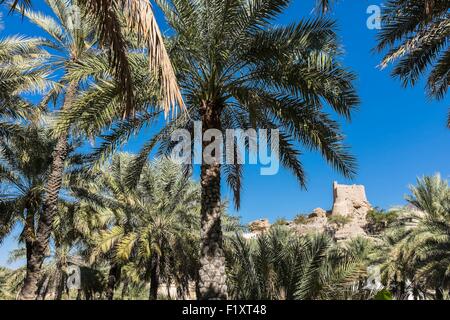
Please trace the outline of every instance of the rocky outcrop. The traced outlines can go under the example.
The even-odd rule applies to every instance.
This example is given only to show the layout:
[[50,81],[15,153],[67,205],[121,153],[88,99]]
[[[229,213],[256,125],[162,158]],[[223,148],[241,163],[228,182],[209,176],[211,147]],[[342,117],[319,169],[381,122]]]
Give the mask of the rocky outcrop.
[[268,231],[270,228],[270,224],[268,220],[269,219],[262,219],[258,220],[250,222],[248,227],[251,232],[254,233],[262,233]]
[[294,223],[290,225],[294,230],[300,234],[307,234],[316,233],[327,232],[327,219],[326,215],[325,217],[311,216],[313,217],[308,217],[308,218],[305,222],[300,224],[298,223]]
[[[309,215],[288,224],[288,227],[293,229],[300,234],[305,234],[326,232],[337,241],[341,241],[359,236],[367,236],[365,229],[367,222],[366,218],[367,214],[372,208],[366,197],[365,189],[363,185],[343,185],[333,182],[333,205],[331,211],[326,211],[321,208],[316,208]],[[270,223],[266,218],[249,223],[250,234],[246,234],[246,238],[253,238],[270,229]]]

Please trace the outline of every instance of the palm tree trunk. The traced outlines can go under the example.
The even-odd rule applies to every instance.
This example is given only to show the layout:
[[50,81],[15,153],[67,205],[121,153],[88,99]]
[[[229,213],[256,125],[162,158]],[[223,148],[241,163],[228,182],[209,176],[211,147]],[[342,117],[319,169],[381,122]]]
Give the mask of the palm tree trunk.
[[151,262],[150,277],[150,290],[149,299],[152,300],[157,300],[157,295],[159,286],[160,272],[160,257],[158,253],[154,253],[152,256]]
[[61,269],[62,270],[61,266],[59,266],[57,272],[53,275],[54,277],[52,282],[52,286],[49,291],[51,294],[53,299],[56,300],[61,300],[64,289],[64,286],[63,279],[64,281]]
[[[64,163],[67,155],[68,147],[68,131],[59,136],[53,154],[51,169],[48,178],[46,190],[46,197],[44,203],[42,212],[40,216],[36,236],[36,240],[33,244],[29,264],[23,286],[18,298],[21,300],[34,300],[37,296],[38,283],[40,279],[41,268],[45,258],[48,247],[51,234],[53,221],[58,209],[57,209],[59,194],[61,187],[64,169]],[[69,109],[75,96],[77,87],[76,82],[71,82],[68,87],[66,92],[65,99],[62,109],[66,110]]]
[[[221,223],[221,214],[220,173],[221,169],[219,155],[215,154],[215,160],[210,163],[206,163],[203,156],[201,168],[201,236],[200,259],[199,282],[199,294],[198,298],[202,300],[217,299],[227,299],[227,292],[225,268],[225,259],[223,249]],[[221,107],[210,103],[204,103],[202,110],[202,129],[203,133],[209,129],[216,129],[221,130],[220,115],[221,111]],[[210,143],[202,141],[203,149]]]
[[33,244],[35,240],[35,225],[34,214],[32,213],[30,208],[27,208],[26,213],[25,225],[24,230],[25,245],[26,251],[26,271],[31,270],[32,267],[30,263],[33,245]]
[[124,300],[125,300],[125,298],[128,294],[129,282],[128,280],[124,280],[126,281],[124,282],[121,294],[121,299]]
[[106,292],[106,296],[107,300],[113,300],[114,294],[115,289],[118,282],[120,280],[121,268],[118,264],[113,264],[110,269],[109,271],[108,282]]

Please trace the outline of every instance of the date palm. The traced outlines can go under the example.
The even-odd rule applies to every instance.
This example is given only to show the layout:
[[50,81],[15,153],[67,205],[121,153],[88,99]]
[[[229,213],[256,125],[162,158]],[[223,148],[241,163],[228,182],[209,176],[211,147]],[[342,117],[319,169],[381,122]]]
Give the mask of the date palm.
[[268,234],[264,234],[255,239],[246,240],[238,236],[230,241],[227,252],[229,273],[230,295],[237,299],[274,299],[278,300],[309,299],[340,299],[359,298],[363,296],[363,290],[357,286],[359,282],[365,278],[368,263],[367,254],[367,243],[362,240],[354,240],[344,246],[337,246],[324,234],[312,236],[300,236],[286,228],[280,227],[274,227]]
[[37,116],[35,108],[20,95],[27,93],[41,93],[51,87],[51,83],[47,78],[49,73],[47,69],[41,65],[48,57],[48,53],[43,50],[43,46],[48,43],[44,39],[36,38],[29,38],[17,36],[12,36],[0,40],[0,65],[2,66],[0,70],[0,136],[7,137],[17,132],[21,132],[21,125],[16,123]]
[[51,161],[50,153],[54,145],[54,140],[48,138],[48,131],[34,127],[21,127],[21,134],[16,134],[12,137],[5,138],[5,137],[0,138],[0,181],[2,190],[0,196],[0,205],[1,209],[0,224],[0,239],[2,239],[11,232],[11,231],[19,222],[22,226],[22,231],[18,241],[25,243],[27,263],[27,269],[31,269],[30,260],[32,252],[32,247],[36,239],[36,228],[35,224],[39,216],[40,211],[43,201],[45,183]]
[[[446,0],[390,0],[384,5],[382,17],[382,29],[378,36],[378,51],[389,49],[381,64],[382,69],[390,64],[395,64],[392,72],[392,76],[399,78],[404,86],[415,85],[419,80],[421,76],[426,75],[427,79],[426,89],[428,97],[439,99],[443,99],[449,87],[450,57],[450,49],[448,42],[450,35],[450,3]],[[447,124],[450,128],[450,113]]]
[[[181,0],[172,2],[158,1],[174,34],[167,41],[171,60],[175,67],[188,113],[177,114],[164,127],[147,142],[137,158],[133,160],[132,170],[126,179],[131,186],[136,184],[150,152],[158,146],[160,153],[169,154],[174,145],[170,140],[170,134],[177,129],[186,129],[193,134],[193,120],[202,121],[202,131],[215,128],[223,132],[227,129],[280,129],[279,147],[281,163],[293,172],[303,187],[306,183],[305,173],[299,158],[301,153],[298,148],[301,143],[309,150],[318,150],[330,164],[349,178],[355,172],[354,160],[345,147],[339,124],[323,109],[327,104],[340,116],[350,120],[352,111],[359,101],[352,84],[355,76],[338,62],[340,49],[333,22],[322,17],[287,26],[272,26],[270,22],[289,5],[290,1],[284,0],[262,1],[196,1]],[[239,209],[242,172],[242,165],[222,165],[217,161],[213,164],[203,163],[201,167],[202,207],[201,219],[200,298],[227,298],[224,254],[222,248],[220,178],[222,172],[234,193],[235,206]],[[113,124],[113,129],[102,136],[102,143],[92,157],[103,159],[121,143],[125,142],[131,134],[156,118],[144,113],[135,119]],[[116,96],[97,88],[90,88],[86,97],[95,96],[104,106],[116,100]],[[61,123],[68,122],[63,119],[78,119],[85,128],[89,119],[80,110],[63,114]],[[151,105],[151,95],[142,99]]]
[[[126,107],[124,111],[124,118],[135,113],[134,87],[131,64],[128,57],[127,33],[130,29],[139,35],[139,43],[148,49],[148,63],[150,71],[156,75],[161,84],[160,104],[166,114],[172,109],[184,106],[177,80],[165,46],[161,32],[155,18],[150,0],[64,0],[65,6],[75,6],[83,9],[83,16],[78,17],[80,23],[85,21],[84,13],[93,21],[102,46],[109,48],[109,56],[120,89],[125,99]],[[11,3],[12,7],[22,11],[29,9],[32,5],[32,0],[13,0]],[[128,26],[123,26],[122,15],[126,16]],[[53,5],[59,1],[47,0],[48,4]],[[73,10],[72,15],[77,13]],[[5,0],[0,0],[1,4]]]
[[[329,105],[340,115],[349,118],[353,107],[359,102],[352,85],[353,75],[340,65],[336,58],[340,54],[333,22],[322,18],[302,22],[286,27],[277,27],[270,25],[270,21],[283,11],[290,1],[202,1],[194,3],[187,1],[174,1],[172,6],[162,5],[166,18],[176,34],[171,38],[170,56],[179,73],[179,78],[190,118],[202,122],[202,130],[215,129],[222,131],[235,128],[280,129],[279,149],[281,163],[293,172],[303,187],[306,183],[304,171],[299,158],[298,142],[305,144],[308,149],[319,150],[330,163],[347,176],[353,176],[353,158],[346,152],[338,125],[323,110],[324,103]],[[200,299],[227,298],[227,292],[224,256],[222,246],[221,215],[218,209],[221,203],[220,189],[222,172],[234,193],[235,206],[239,209],[242,172],[242,167],[238,164],[222,166],[217,158],[213,164],[202,162],[200,175],[202,190],[200,270]],[[179,119],[171,122],[155,140],[177,128],[184,128],[193,133],[193,123],[182,114]],[[150,141],[144,148],[135,164],[138,169],[140,160],[147,157],[154,141]],[[167,143],[162,145],[169,153],[172,145]],[[203,149],[208,145],[204,140]]]
[[17,291],[23,279],[25,272],[24,268],[15,269],[9,269],[0,267],[0,300],[11,300],[15,299],[17,295]]
[[382,269],[387,283],[402,283],[400,294],[404,294],[404,287],[407,282],[411,282],[415,290],[426,294],[428,289],[435,290],[435,299],[442,299],[443,291],[450,288],[450,279],[448,275],[448,268],[450,261],[450,189],[447,182],[438,175],[419,179],[417,185],[410,188],[413,195],[406,197],[411,206],[403,209],[396,224],[392,226],[386,235],[385,240],[387,247],[384,255],[386,258],[382,264]]

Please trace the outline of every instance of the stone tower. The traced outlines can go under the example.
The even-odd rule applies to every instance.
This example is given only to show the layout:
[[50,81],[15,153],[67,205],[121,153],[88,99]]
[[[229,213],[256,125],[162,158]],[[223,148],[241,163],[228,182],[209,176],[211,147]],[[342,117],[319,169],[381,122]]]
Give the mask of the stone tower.
[[333,205],[331,215],[338,215],[345,216],[354,215],[355,211],[363,207],[370,208],[370,205],[367,200],[365,191],[365,187],[362,185],[341,185],[334,181],[333,184]]

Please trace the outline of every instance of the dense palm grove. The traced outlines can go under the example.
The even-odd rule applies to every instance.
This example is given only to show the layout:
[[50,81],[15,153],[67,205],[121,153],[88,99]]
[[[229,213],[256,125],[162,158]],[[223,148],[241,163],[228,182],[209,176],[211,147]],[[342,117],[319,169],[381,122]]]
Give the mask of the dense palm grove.
[[[338,118],[349,120],[360,101],[353,85],[355,75],[341,63],[341,50],[335,22],[324,16],[333,1],[317,1],[317,16],[286,26],[275,26],[272,21],[289,6],[289,0],[156,0],[172,32],[163,38],[148,3],[140,1],[102,0],[46,0],[47,13],[35,11],[32,0],[8,2],[18,19],[27,19],[47,35],[42,38],[22,34],[0,39],[0,242],[19,229],[18,248],[10,253],[11,261],[22,259],[26,264],[15,271],[0,267],[0,299],[413,299],[450,299],[450,186],[438,175],[419,179],[407,199],[409,205],[386,212],[375,210],[369,214],[368,237],[336,243],[326,234],[299,235],[282,225],[274,225],[270,231],[254,239],[243,238],[244,226],[226,211],[229,205],[240,207],[243,165],[201,161],[199,183],[193,178],[194,166],[173,161],[169,156],[175,147],[169,136],[177,129],[194,130],[194,121],[201,121],[203,129],[279,129],[280,163],[297,178],[301,187],[306,186],[305,171],[299,157],[302,148],[318,151],[331,166],[348,178],[355,176],[355,160],[346,147]],[[393,72],[407,83],[414,83],[428,65],[435,63],[427,84],[430,96],[442,98],[448,87],[448,49],[446,45],[448,23],[448,2],[424,0],[416,2],[391,0],[383,16],[386,27],[380,34],[379,50],[405,41],[387,55],[382,65],[401,59]],[[131,137],[147,128],[152,129],[138,155],[119,151]],[[232,203],[222,198],[219,190],[225,182],[233,193]],[[82,280],[77,288],[70,286],[75,267]],[[83,23],[71,9],[76,4]],[[445,51],[440,59],[435,58],[439,51]]]

